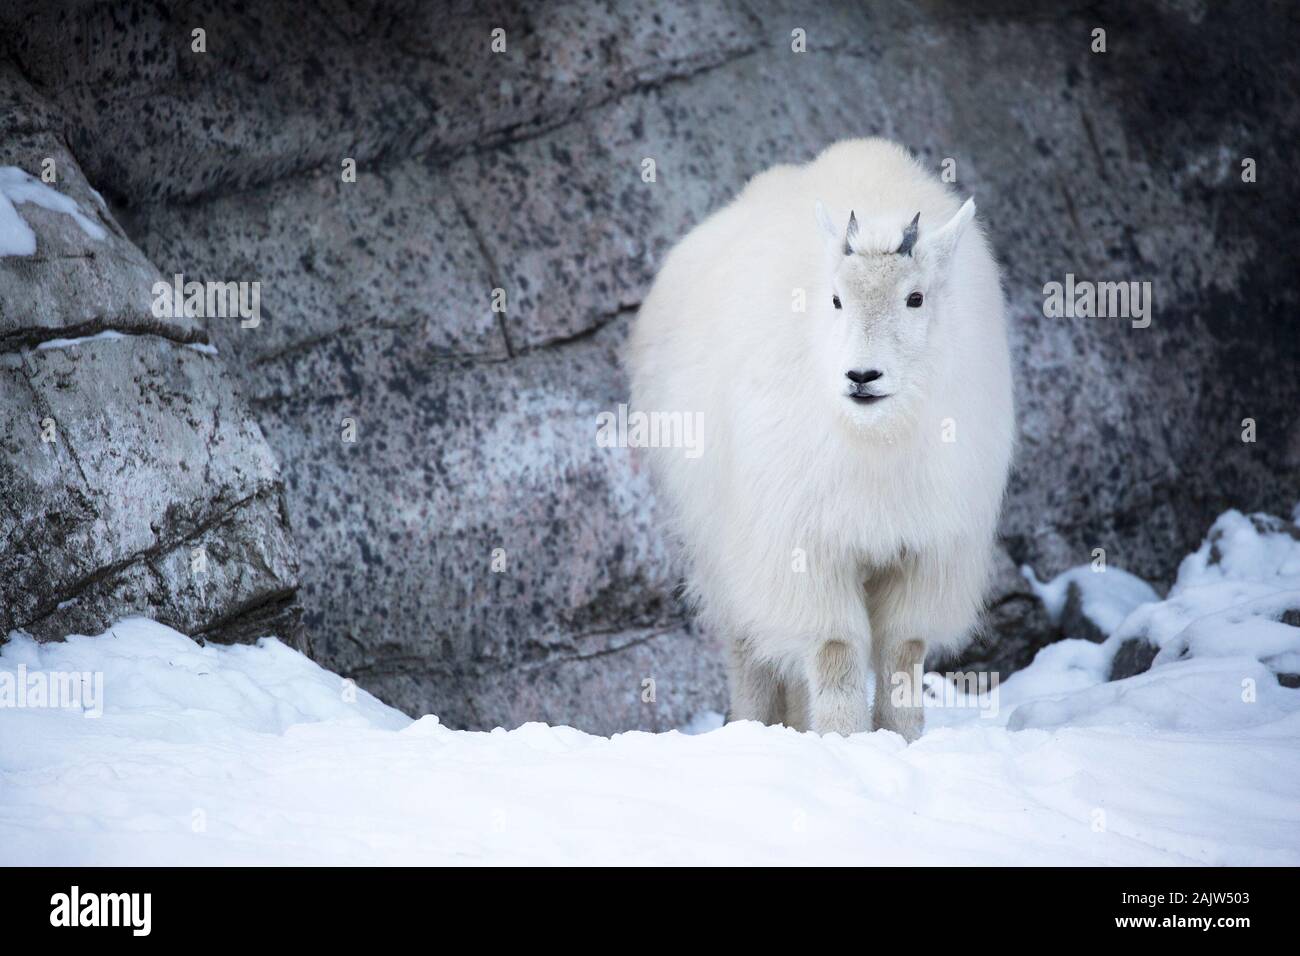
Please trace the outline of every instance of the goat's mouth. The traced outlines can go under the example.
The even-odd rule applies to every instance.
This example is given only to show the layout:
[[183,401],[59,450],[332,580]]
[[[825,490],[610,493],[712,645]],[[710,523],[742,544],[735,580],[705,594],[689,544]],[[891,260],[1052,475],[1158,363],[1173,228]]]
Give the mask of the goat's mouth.
[[870,405],[891,396],[888,394],[875,394],[862,390],[864,391],[851,391],[846,396],[858,405]]

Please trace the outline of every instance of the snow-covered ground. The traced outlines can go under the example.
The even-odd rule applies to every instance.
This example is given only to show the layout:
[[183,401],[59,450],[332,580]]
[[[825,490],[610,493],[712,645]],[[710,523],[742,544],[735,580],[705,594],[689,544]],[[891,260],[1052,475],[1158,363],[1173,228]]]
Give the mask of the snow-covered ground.
[[[45,646],[17,634],[0,651],[0,864],[454,863],[1101,864],[1300,864],[1300,690],[1283,687],[1275,675],[1300,673],[1300,629],[1269,619],[1300,605],[1300,527],[1228,512],[1183,567],[1165,600],[1129,574],[1076,569],[1042,588],[1051,608],[1070,579],[1082,589],[1084,609],[1112,636],[1104,645],[1070,639],[1051,646],[981,703],[962,696],[928,710],[926,734],[912,746],[888,732],[829,738],[703,716],[685,733],[628,733],[606,739],[538,723],[484,734],[447,730],[432,716],[412,721],[272,639],[253,647],[200,647],[166,627],[136,618],[99,635]],[[1161,650],[1150,672],[1107,683],[1116,648],[1135,635],[1147,635]],[[60,689],[58,674],[89,674],[78,707],[42,706]]]

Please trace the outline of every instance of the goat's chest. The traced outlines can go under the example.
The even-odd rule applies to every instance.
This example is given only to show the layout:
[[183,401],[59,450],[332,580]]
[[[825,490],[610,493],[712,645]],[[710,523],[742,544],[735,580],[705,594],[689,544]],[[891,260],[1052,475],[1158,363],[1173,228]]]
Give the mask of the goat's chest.
[[818,455],[793,445],[778,468],[767,467],[769,480],[762,496],[762,514],[756,518],[799,548],[868,565],[882,566],[895,563],[903,553],[924,550],[942,536],[943,529],[952,523],[951,509],[959,507],[958,490],[948,472],[934,468],[922,457],[887,450],[871,460],[860,454],[840,453],[821,447]]

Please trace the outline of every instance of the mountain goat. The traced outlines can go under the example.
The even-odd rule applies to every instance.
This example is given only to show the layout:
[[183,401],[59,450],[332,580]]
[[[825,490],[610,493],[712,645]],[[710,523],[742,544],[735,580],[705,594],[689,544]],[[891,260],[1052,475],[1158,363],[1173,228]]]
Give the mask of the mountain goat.
[[[1014,421],[1009,355],[999,271],[973,212],[895,143],[868,138],[837,143],[803,166],[780,165],[754,177],[736,199],[695,228],[668,255],[636,320],[627,352],[634,409],[696,413],[703,430],[700,455],[662,447],[649,453],[686,563],[688,593],[706,626],[727,644],[732,718],[845,734],[876,726],[916,739],[924,726],[919,687],[912,686],[928,650],[960,650],[978,616],[991,571],[995,531],[1012,452]],[[875,673],[875,696],[869,720],[868,672]]]

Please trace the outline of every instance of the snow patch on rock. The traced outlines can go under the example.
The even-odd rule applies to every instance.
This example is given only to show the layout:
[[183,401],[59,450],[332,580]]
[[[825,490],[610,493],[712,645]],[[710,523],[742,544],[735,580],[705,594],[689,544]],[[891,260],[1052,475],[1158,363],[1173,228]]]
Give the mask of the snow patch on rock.
[[36,253],[36,238],[34,232],[18,212],[16,206],[21,203],[31,203],[49,210],[69,215],[88,237],[102,241],[106,236],[105,229],[83,214],[77,202],[17,167],[0,167],[0,256],[30,256]]
[[89,336],[49,339],[37,345],[37,350],[46,350],[70,348],[79,346],[89,342],[121,339],[125,337],[122,333],[112,330],[106,330]]
[[1124,570],[1110,567],[1095,571],[1092,565],[1081,565],[1068,570],[1045,583],[1039,580],[1032,568],[1026,566],[1021,570],[1033,591],[1042,602],[1054,623],[1060,623],[1071,584],[1082,594],[1082,612],[1107,635],[1111,634],[1135,608],[1145,603],[1159,601],[1159,595],[1146,581]]

